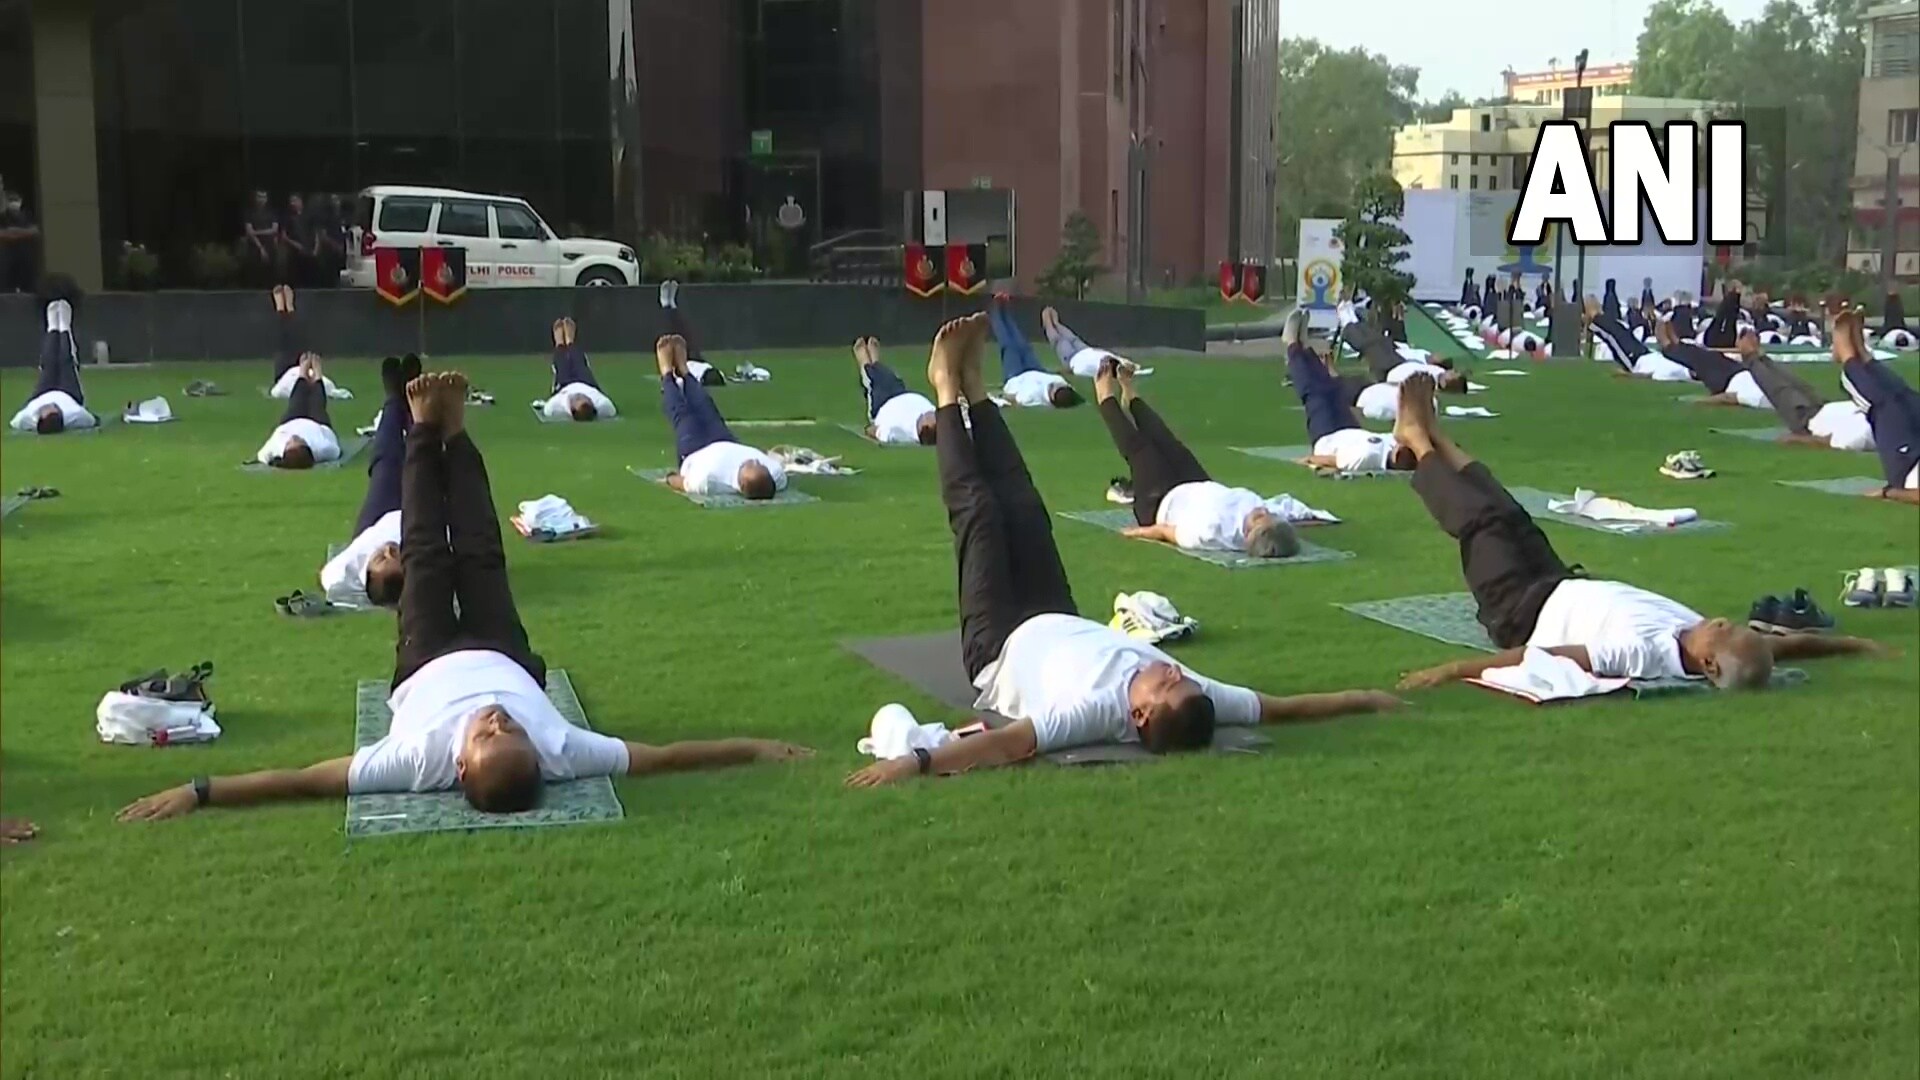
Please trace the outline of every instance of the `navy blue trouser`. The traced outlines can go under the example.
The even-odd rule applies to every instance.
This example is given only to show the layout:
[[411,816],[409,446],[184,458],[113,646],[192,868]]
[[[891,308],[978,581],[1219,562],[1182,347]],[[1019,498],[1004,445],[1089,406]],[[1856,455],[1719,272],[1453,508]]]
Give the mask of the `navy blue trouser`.
[[678,460],[682,462],[690,455],[714,443],[737,441],[705,387],[695,377],[670,374],[662,378],[662,410],[674,430]]
[[566,385],[580,383],[599,389],[586,354],[576,346],[557,347],[552,356],[553,385],[552,392],[556,393]]
[[1294,345],[1288,349],[1288,373],[1305,409],[1308,434],[1313,443],[1334,432],[1362,426],[1347,399],[1344,386],[1306,345]]
[[386,514],[402,508],[403,486],[402,476],[406,453],[406,436],[411,427],[411,412],[402,387],[400,392],[391,394],[384,401],[372,440],[368,488],[354,526],[353,535],[357,536]]
[[889,401],[908,392],[905,382],[890,368],[879,361],[861,367],[861,381],[866,400],[869,420],[876,419],[879,409]]
[[1887,485],[1894,487],[1904,486],[1907,475],[1920,463],[1920,396],[1889,367],[1879,361],[1854,359],[1843,364],[1844,375],[1869,406],[1867,414]]
[[278,342],[273,379],[273,384],[277,384],[283,375],[298,364],[300,353],[296,338],[295,315],[290,312],[276,313],[276,327]]
[[999,345],[1003,383],[1021,374],[1043,369],[1030,343],[1016,323],[1010,306],[996,303],[989,305],[990,323],[996,340]]
[[69,331],[48,331],[43,338],[39,357],[38,374],[34,397],[56,390],[63,391],[73,398],[76,403],[84,405],[84,392],[80,382],[73,336]]

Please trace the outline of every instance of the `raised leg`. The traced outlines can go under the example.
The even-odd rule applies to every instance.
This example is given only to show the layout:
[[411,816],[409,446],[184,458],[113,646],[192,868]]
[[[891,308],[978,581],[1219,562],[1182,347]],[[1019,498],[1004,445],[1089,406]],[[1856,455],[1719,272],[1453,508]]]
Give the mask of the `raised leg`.
[[445,456],[439,425],[418,414],[406,439],[406,455],[403,476],[401,557],[404,575],[398,618],[398,635],[393,683],[396,687],[458,639],[460,626],[455,610],[456,564],[449,542]]
[[511,593],[502,535],[483,458],[470,436],[464,430],[448,439],[443,453],[447,492],[446,515],[453,551],[455,590],[460,609],[460,636],[507,655],[521,665],[538,682],[545,685],[545,662],[532,650]]
[[1305,420],[1310,443],[1316,443],[1331,432],[1361,427],[1359,419],[1348,400],[1346,388],[1307,346],[1298,344],[1289,348],[1287,356],[1289,376],[1305,410]]
[[1030,344],[1016,323],[1009,305],[996,302],[989,304],[988,311],[991,329],[999,347],[1003,383],[1027,372],[1043,370]]
[[317,378],[302,378],[295,381],[280,422],[284,423],[296,419],[309,419],[328,427],[332,427],[328,409],[328,401],[324,384]]

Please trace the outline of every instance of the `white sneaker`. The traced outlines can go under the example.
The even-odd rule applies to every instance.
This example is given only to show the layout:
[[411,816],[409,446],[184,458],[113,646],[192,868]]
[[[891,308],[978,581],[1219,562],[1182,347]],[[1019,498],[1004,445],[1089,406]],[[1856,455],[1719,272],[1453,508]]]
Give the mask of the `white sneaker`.
[[672,280],[662,281],[659,287],[659,302],[662,309],[675,307],[675,284]]
[[1883,606],[1904,608],[1914,606],[1916,601],[1916,584],[1912,576],[1903,568],[1887,568],[1884,572],[1884,591]]
[[1842,593],[1842,602],[1846,607],[1865,608],[1882,606],[1881,583],[1880,572],[1872,568],[1863,568],[1848,575]]

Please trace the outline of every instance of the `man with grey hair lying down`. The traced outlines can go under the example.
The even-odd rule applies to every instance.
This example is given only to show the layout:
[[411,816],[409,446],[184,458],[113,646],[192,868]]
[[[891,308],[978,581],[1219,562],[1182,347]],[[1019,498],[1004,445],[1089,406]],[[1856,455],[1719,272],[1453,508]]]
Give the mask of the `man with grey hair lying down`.
[[206,806],[237,807],[277,800],[459,789],[472,807],[484,813],[515,814],[538,806],[547,782],[616,775],[630,776],[805,757],[810,751],[778,741],[739,739],[650,746],[575,727],[559,714],[543,690],[548,672],[543,659],[533,651],[512,596],[499,525],[483,457],[463,425],[468,380],[455,371],[415,377],[405,391],[412,422],[406,436],[402,504],[404,582],[401,586],[389,733],[370,747],[307,767],[196,779],[133,802],[118,814],[122,822],[179,817]]
[[1710,619],[1666,597],[1620,582],[1589,579],[1562,562],[1535,521],[1482,464],[1467,455],[1440,430],[1430,378],[1420,375],[1405,382],[1394,437],[1417,457],[1412,485],[1437,523],[1458,542],[1466,583],[1478,605],[1478,620],[1501,652],[1412,672],[1399,683],[1402,689],[1424,688],[1478,676],[1487,669],[1518,664],[1529,647],[1570,659],[1596,676],[1647,679],[1666,677],[1705,679],[1718,689],[1760,689],[1768,687],[1776,660],[1848,654],[1881,654],[1886,651],[1873,641],[1820,634],[1765,635],[1723,618]]

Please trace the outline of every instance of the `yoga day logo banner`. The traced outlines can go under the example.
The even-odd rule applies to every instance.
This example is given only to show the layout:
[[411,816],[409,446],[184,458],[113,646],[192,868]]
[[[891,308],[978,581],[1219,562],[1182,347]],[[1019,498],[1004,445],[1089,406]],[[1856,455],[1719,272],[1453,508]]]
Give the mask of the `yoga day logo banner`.
[[1343,252],[1341,243],[1334,234],[1340,219],[1303,219],[1300,223],[1296,293],[1300,307],[1308,311],[1311,326],[1330,327],[1337,321],[1334,312],[1339,301],[1343,281],[1342,274]]

